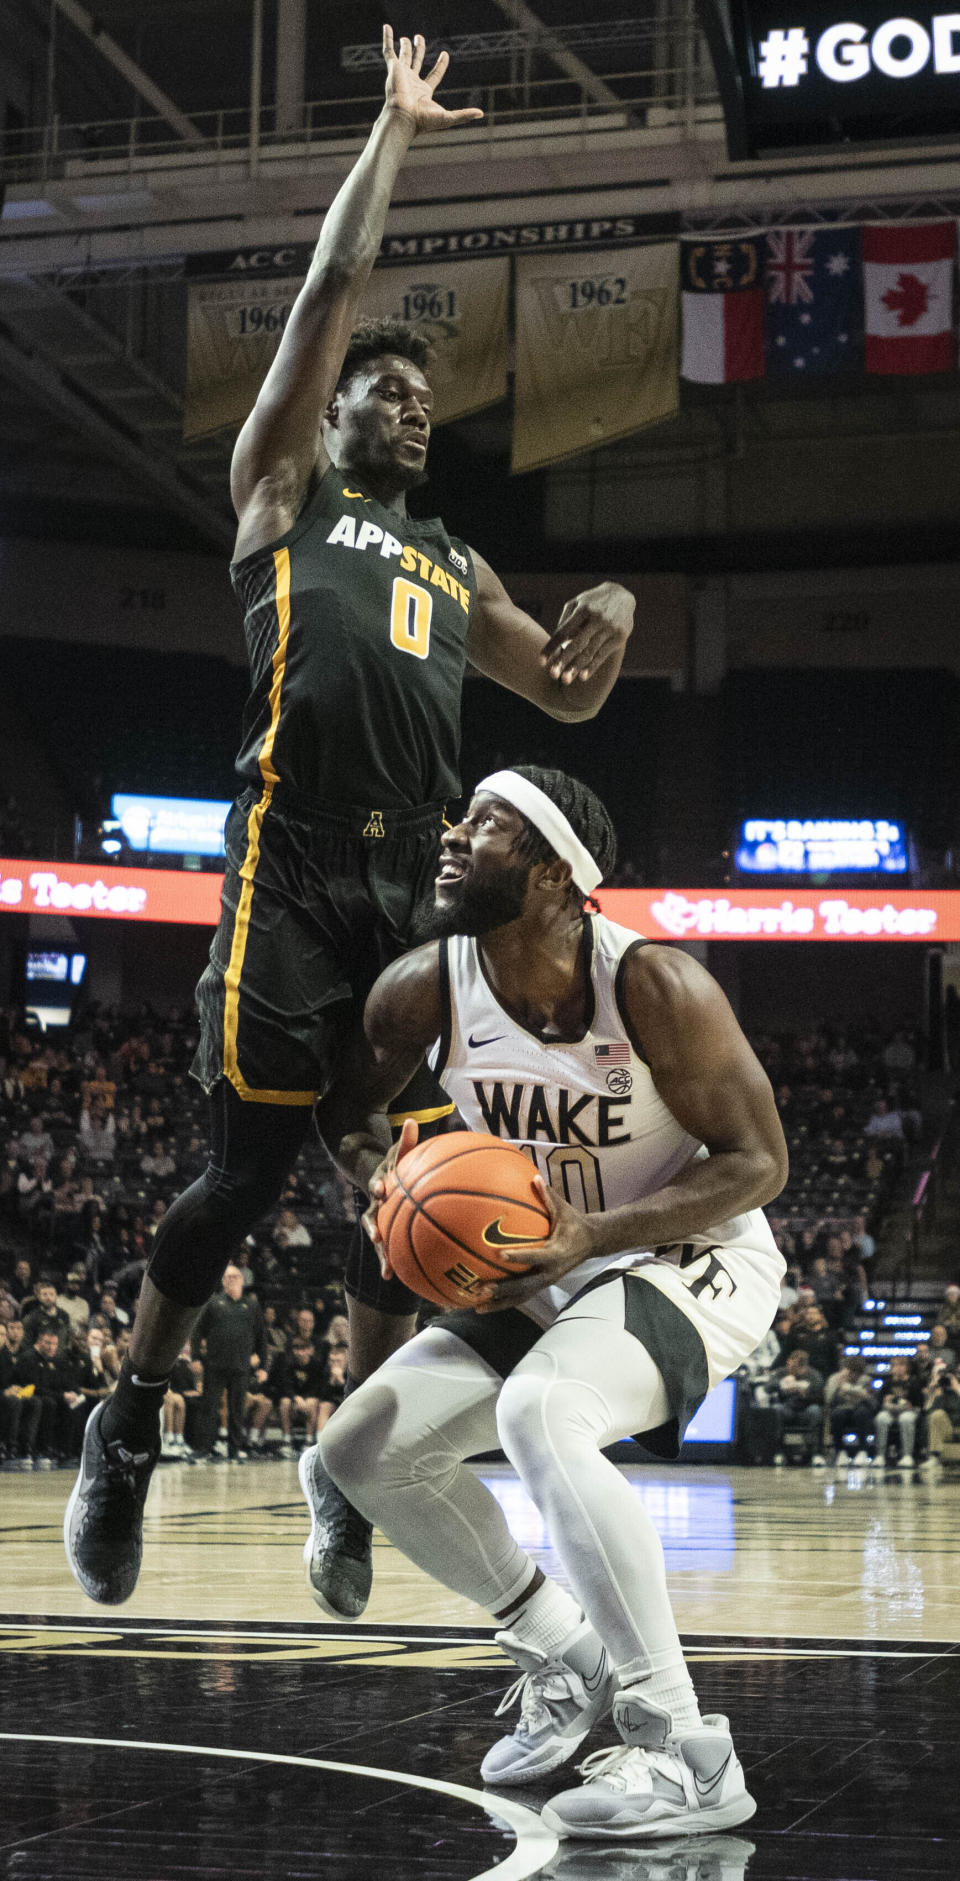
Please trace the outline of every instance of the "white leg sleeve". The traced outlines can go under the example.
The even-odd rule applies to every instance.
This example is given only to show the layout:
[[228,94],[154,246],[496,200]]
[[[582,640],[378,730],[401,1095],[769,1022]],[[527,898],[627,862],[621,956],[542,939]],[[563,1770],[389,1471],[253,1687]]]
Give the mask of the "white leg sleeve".
[[542,1515],[575,1594],[620,1671],[622,1683],[682,1666],[681,1650],[668,1595],[662,1544],[638,1495],[616,1467],[598,1453],[602,1445],[657,1427],[671,1415],[661,1375],[644,1346],[624,1326],[624,1285],[620,1278],[587,1294],[580,1305],[567,1310],[516,1367],[501,1390],[497,1414],[500,1442]]
[[459,1339],[437,1328],[428,1328],[399,1350],[341,1405],[319,1439],[324,1466],[351,1502],[413,1562],[457,1592],[492,1612],[519,1596],[536,1566],[510,1535],[497,1500],[463,1463],[464,1458],[497,1448],[496,1403],[503,1384],[499,1375]]

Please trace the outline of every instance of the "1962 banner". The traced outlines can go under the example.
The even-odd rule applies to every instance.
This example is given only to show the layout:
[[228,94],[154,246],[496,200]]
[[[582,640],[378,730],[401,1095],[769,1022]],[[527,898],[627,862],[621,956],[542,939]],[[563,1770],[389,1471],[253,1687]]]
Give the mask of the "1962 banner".
[[[375,269],[364,299],[360,318],[397,317],[419,327],[435,348],[431,380],[435,396],[434,421],[439,423],[467,415],[505,396],[507,385],[507,344],[510,262],[506,257],[481,261]],[[188,292],[187,377],[184,436],[190,438],[242,423],[253,405],[302,282],[302,276],[259,279],[247,276],[226,281],[193,283]]]
[[512,469],[529,470],[626,435],[676,413],[679,402],[679,356],[678,333],[679,251],[675,242],[630,249],[599,251],[586,258],[541,254],[516,261],[516,380]]

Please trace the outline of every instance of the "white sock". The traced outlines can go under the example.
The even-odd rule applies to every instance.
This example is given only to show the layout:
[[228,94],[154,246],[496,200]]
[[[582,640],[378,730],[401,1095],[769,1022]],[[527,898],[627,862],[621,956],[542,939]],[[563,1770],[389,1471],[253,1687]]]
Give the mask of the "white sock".
[[547,1579],[523,1604],[515,1614],[500,1623],[515,1636],[523,1643],[550,1657],[576,1629],[582,1618],[581,1608],[565,1589]]

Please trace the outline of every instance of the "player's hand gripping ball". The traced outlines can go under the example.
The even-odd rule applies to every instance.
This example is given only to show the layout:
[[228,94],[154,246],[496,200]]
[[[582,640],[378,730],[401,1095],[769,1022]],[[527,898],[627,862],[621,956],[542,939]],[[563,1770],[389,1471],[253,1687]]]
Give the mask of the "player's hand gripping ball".
[[551,1232],[551,1220],[534,1185],[537,1171],[524,1152],[489,1135],[464,1130],[431,1138],[403,1157],[386,1180],[386,1194],[378,1212],[377,1226],[391,1269],[413,1292],[448,1308],[470,1305],[487,1284],[528,1271],[525,1264],[504,1261],[501,1250],[525,1244],[540,1244]]

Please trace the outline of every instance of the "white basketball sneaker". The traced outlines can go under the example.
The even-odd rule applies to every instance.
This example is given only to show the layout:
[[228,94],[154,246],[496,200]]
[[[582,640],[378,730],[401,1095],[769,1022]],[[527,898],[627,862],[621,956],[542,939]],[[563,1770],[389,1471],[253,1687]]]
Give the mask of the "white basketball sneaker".
[[[727,1717],[712,1714],[691,1730],[666,1736],[662,1749],[648,1749],[626,1743],[593,1754],[580,1765],[584,1786],[558,1794],[542,1811],[543,1822],[559,1836],[614,1840],[666,1838],[682,1835],[712,1835],[744,1823],[755,1814],[756,1803],[746,1790],[743,1772],[734,1750]],[[615,1720],[620,1724],[621,1701],[629,1696],[620,1692],[614,1705]]]
[[533,1782],[571,1759],[596,1722],[610,1711],[615,1679],[606,1651],[588,1621],[584,1619],[550,1657],[523,1642],[508,1630],[496,1634],[497,1643],[521,1666],[521,1677],[509,1688],[495,1714],[500,1718],[519,1700],[520,1716],[513,1733],[498,1740],[487,1753],[480,1768],[483,1782],[511,1787]]

